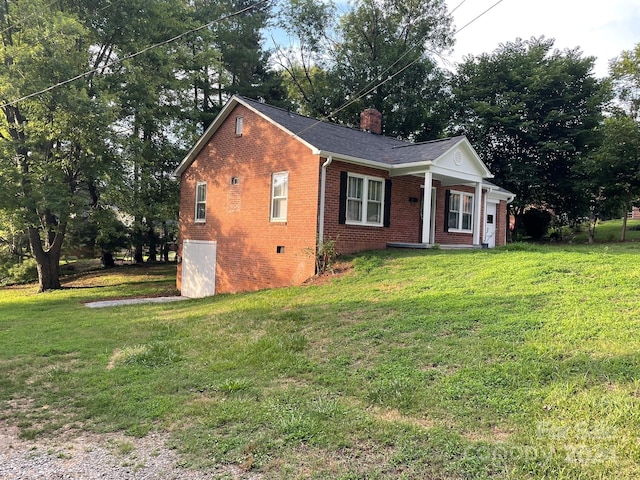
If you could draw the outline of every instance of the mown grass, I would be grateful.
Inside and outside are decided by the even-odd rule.
[[[598,243],[611,243],[620,241],[622,226],[622,219],[598,222],[595,230],[594,241]],[[628,220],[627,225],[627,229],[625,233],[625,240],[628,242],[636,242],[640,241],[640,220]],[[588,243],[588,233],[585,226],[580,232],[569,235],[575,243]]]
[[[154,429],[168,431],[185,464],[204,468],[215,463],[232,463],[272,478],[437,478],[450,479],[637,478],[640,474],[640,301],[638,297],[640,246],[632,243],[590,246],[534,246],[518,244],[490,251],[390,251],[365,253],[352,259],[353,271],[331,281],[308,286],[158,305],[147,305],[88,310],[83,301],[170,292],[173,280],[170,268],[122,269],[78,278],[71,286],[84,287],[35,296],[33,286],[0,290],[0,417],[20,426],[23,437],[34,438],[65,428],[105,431],[122,430],[139,437]]]

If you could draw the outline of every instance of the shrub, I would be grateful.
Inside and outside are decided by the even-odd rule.
[[[321,275],[327,272],[332,272],[337,258],[336,243],[336,239],[328,239],[318,244],[316,252],[316,268],[317,274]]]
[[[522,223],[527,235],[536,240],[541,239],[547,232],[552,219],[551,214],[547,211],[533,208],[528,210],[524,213]]]
[[[26,259],[25,261],[14,265],[7,270],[6,275],[5,283],[26,283],[34,281],[38,279],[36,259]]]

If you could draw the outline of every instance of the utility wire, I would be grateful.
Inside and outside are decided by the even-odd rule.
[[[269,2],[271,0],[262,0],[262,1],[244,8],[240,10],[221,17],[217,19],[158,43],[149,46],[132,54],[114,60],[106,64],[84,72],[66,80],[62,81],[36,92],[24,96],[12,101],[0,104],[0,109],[17,104],[23,101],[50,91],[73,82],[79,79],[86,77],[106,68],[138,56],[151,50],[174,42],[190,34],[198,32],[220,22],[240,15],[256,8],[261,5]]]
[[[463,30],[467,27],[469,26],[487,13],[499,4],[504,0],[499,0],[496,2],[484,11],[475,17],[470,21],[462,27],[458,29],[455,33],[456,34]]]
[[[411,62],[390,76],[384,79],[369,89],[363,92],[361,91],[352,99],[327,115],[323,117],[316,122],[294,134],[299,135],[312,128],[335,115],[349,106],[358,101],[378,88],[388,82],[407,69],[419,61],[418,57]],[[504,0],[499,0],[490,7],[475,17],[469,22],[454,32],[454,35],[463,30],[475,22],[503,1]],[[410,52],[416,46],[414,45],[402,55],[387,69],[377,77],[379,78],[388,71]],[[466,0],[464,0],[455,8],[457,9]]]
[[[41,11],[35,9],[32,13],[20,19],[14,23],[7,26],[7,27],[0,31],[0,35],[1,35],[10,30],[23,23],[29,19],[35,16],[39,15],[43,13],[43,11],[47,9],[58,0],[53,0],[45,6],[44,10]],[[7,8],[6,17],[10,16]]]
[[[38,39],[37,40],[37,44],[41,44],[45,41],[54,36],[61,35],[60,31],[53,30],[47,35]],[[17,52],[32,48],[32,45],[23,44],[16,46],[11,47],[11,54],[13,55]],[[113,7],[113,6],[123,2],[125,0],[113,0],[112,2],[104,6],[96,11],[96,13],[100,13],[109,8]]]
[[[460,7],[466,2],[466,0],[462,0],[451,12],[448,13],[452,14]]]

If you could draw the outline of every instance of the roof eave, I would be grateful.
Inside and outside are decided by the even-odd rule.
[[[331,156],[335,160],[343,161],[347,163],[355,164],[389,171],[393,169],[395,165],[361,158],[343,154],[319,149],[315,149],[311,152],[320,156],[327,158]]]
[[[202,149],[209,141],[213,135],[229,115],[236,105],[241,104],[262,118],[288,134],[292,138],[300,142],[306,146],[314,153],[318,151],[317,148],[269,117],[258,110],[238,96],[234,95],[225,105],[210,125],[198,140],[194,146],[188,153],[174,172],[174,176],[179,178],[195,159]]]
[[[234,95],[225,105],[189,152],[187,154],[176,169],[174,173],[174,177],[180,177],[195,159],[200,152],[230,113],[233,109],[241,101]]]

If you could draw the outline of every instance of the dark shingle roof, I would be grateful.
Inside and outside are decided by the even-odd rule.
[[[365,132],[333,123],[321,121],[290,112],[284,109],[243,97],[238,97],[244,102],[259,112],[268,117],[306,142],[320,150],[331,153],[353,157],[389,165],[393,165],[433,160],[437,158],[465,138],[461,136],[421,143],[411,143],[394,138]]]

